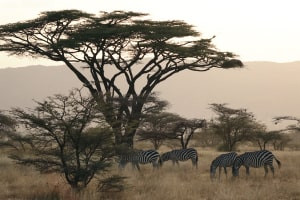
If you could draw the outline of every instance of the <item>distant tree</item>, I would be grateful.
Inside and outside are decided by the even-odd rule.
[[[282,116],[278,117],[274,117],[273,119],[275,124],[277,124],[283,121],[294,121],[297,123],[295,124],[290,125],[284,130],[293,130],[300,131],[300,118],[295,117],[291,116]]]
[[[254,133],[252,137],[254,142],[256,142],[260,148],[260,150],[265,150],[268,143],[271,143],[279,139],[280,135],[280,131],[267,131],[262,129]]]
[[[28,129],[27,135],[30,139],[32,143],[32,154],[20,156],[19,154],[14,154],[9,156],[20,164],[35,166],[39,171],[46,173],[55,172],[63,174],[68,184],[74,189],[79,190],[87,186],[94,177],[105,171],[111,166],[111,162],[114,151],[112,144],[112,133],[110,129],[101,119],[97,110],[95,101],[91,98],[82,96],[79,90],[72,90],[68,96],[58,95],[53,96],[42,102],[36,102],[37,106],[32,110],[24,110],[17,108],[12,110],[12,114]]]
[[[273,138],[272,142],[274,150],[278,150],[283,151],[287,145],[291,140],[291,138],[286,134],[282,132],[280,133]]]
[[[198,130],[206,127],[206,120],[202,119],[184,119],[178,122],[177,123],[174,129],[175,137],[175,138],[180,140],[180,142],[182,149],[186,149],[187,148],[191,138],[193,137],[194,133]]]
[[[253,135],[257,130],[258,124],[255,119],[253,114],[246,111],[246,109],[234,109],[230,108],[224,104],[211,104],[211,108],[217,115],[217,117],[209,123],[209,127],[214,133],[218,135],[222,138],[223,144],[220,148],[226,151],[233,151],[238,143],[243,141],[250,140],[253,136]]]
[[[9,143],[10,136],[14,134],[15,131],[16,121],[14,120],[9,116],[0,111],[0,147],[3,146],[11,146],[10,141]]]
[[[29,145],[33,145],[31,143],[31,140],[27,137],[17,132],[17,129],[18,125],[17,121],[7,114],[4,114],[4,112],[0,112],[0,149],[1,147],[8,148],[12,148],[16,150],[21,150],[19,149],[25,150],[25,146],[29,144]]]
[[[216,134],[213,130],[207,127],[207,128],[202,129],[199,133],[194,136],[194,140],[196,141],[199,146],[204,147],[215,147],[222,143],[222,139],[221,139],[220,135]],[[209,122],[206,124],[210,124]]]
[[[162,145],[165,140],[169,139],[173,139],[177,136],[174,133],[174,127],[176,123],[176,122],[184,120],[181,117],[175,114],[164,112],[160,113],[154,114],[148,116],[141,124],[139,128],[137,134],[138,132],[139,139],[140,141],[147,140],[151,142],[156,150]]]
[[[129,147],[133,147],[133,138],[139,125],[143,107],[150,94],[158,85],[174,75],[185,70],[204,72],[214,68],[221,68],[225,69],[244,66],[240,60],[233,59],[235,55],[229,52],[218,51],[211,43],[213,38],[201,40],[200,35],[191,25],[181,21],[152,21],[145,18],[146,14],[131,12],[116,11],[109,13],[104,12],[99,16],[94,15],[77,10],[56,11],[42,12],[38,18],[30,20],[0,26],[0,51],[7,52],[11,55],[17,55],[47,58],[51,60],[63,62],[70,69],[89,91],[98,104],[107,122],[113,129],[116,144],[126,143]],[[88,69],[89,75],[83,74],[78,65]],[[119,103],[115,109],[114,101],[117,97]]]

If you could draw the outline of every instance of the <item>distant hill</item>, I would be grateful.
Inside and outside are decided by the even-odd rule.
[[[261,121],[267,124],[271,129],[278,128],[271,123],[272,117],[285,115],[300,116],[300,96],[299,92],[300,86],[300,62],[284,63],[262,62],[247,62],[245,69],[235,69],[225,70],[215,69],[204,73],[190,72],[189,71],[180,73],[161,84],[157,89],[160,93],[161,98],[167,100],[172,104],[170,111],[181,115],[190,118],[196,117],[209,119],[214,115],[209,109],[209,103],[227,103],[234,108],[246,108],[251,112]],[[73,73],[63,66],[27,66],[29,67],[0,69],[0,109],[8,109],[12,107],[31,107],[35,104],[31,99],[41,100],[48,96],[59,93],[65,94],[72,88],[82,86]]]

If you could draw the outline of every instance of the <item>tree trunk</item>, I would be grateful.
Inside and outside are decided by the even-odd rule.
[[[260,148],[260,150],[263,150],[262,146],[259,140],[257,140],[257,142]]]

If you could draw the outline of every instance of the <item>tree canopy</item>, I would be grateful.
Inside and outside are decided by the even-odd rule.
[[[249,112],[245,109],[236,109],[230,108],[225,104],[211,104],[211,109],[218,115],[215,119],[210,122],[210,129],[215,133],[221,137],[223,141],[221,148],[222,150],[231,151],[235,149],[237,144],[240,142],[251,139],[255,133],[261,129],[262,125],[257,122],[253,114]]]
[[[185,70],[204,72],[214,68],[221,68],[225,69],[243,66],[242,62],[236,59],[233,53],[219,51],[212,43],[213,38],[203,39],[193,26],[179,20],[167,21],[155,21],[147,19],[147,15],[143,13],[118,11],[106,12],[95,15],[77,10],[64,10],[60,11],[43,12],[36,19],[3,25],[0,26],[0,51],[7,52],[11,55],[17,55],[47,58],[54,61],[62,61],[77,77],[90,92],[99,104],[106,119],[113,129],[117,143],[127,143],[132,147],[133,137],[137,129],[142,109],[147,98],[157,85],[174,75]],[[119,98],[118,108],[114,108],[114,98]],[[84,74],[80,67],[88,69],[89,75]]]

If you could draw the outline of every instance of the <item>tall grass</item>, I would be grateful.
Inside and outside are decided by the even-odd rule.
[[[56,199],[67,200],[87,199],[91,200],[102,199],[115,199],[134,200],[147,199],[182,200],[202,199],[213,200],[217,199],[228,200],[243,199],[247,200],[258,199],[289,199],[293,200],[300,199],[300,152],[293,151],[279,152],[273,152],[277,158],[281,161],[282,165],[281,170],[274,162],[275,170],[275,177],[273,178],[271,173],[264,179],[264,168],[255,169],[250,167],[250,176],[246,178],[245,169],[241,167],[240,177],[234,180],[231,177],[231,169],[228,169],[228,179],[222,170],[221,180],[211,181],[209,175],[209,166],[211,161],[220,153],[212,151],[205,151],[198,149],[200,154],[198,169],[193,168],[190,161],[182,163],[178,166],[174,166],[170,163],[165,163],[161,169],[157,170],[153,170],[151,165],[141,166],[141,172],[132,170],[129,164],[121,174],[128,177],[127,182],[126,191],[119,193],[99,193],[96,191],[95,184],[91,184],[86,190],[79,194],[74,193],[66,184],[60,176],[55,174],[47,175],[41,175],[32,168],[22,166],[18,166],[13,163],[3,155],[0,158],[0,195],[0,199],[38,199],[52,200]],[[118,172],[116,167],[113,171]]]

